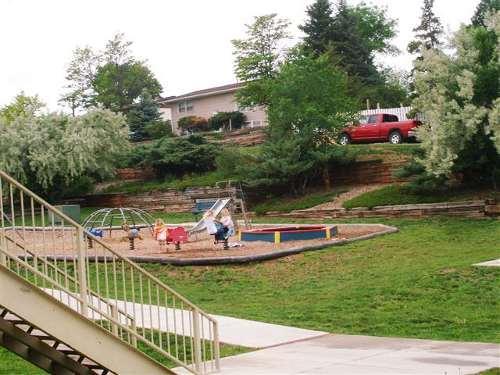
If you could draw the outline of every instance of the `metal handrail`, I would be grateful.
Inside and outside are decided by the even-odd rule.
[[[4,172],[0,172],[0,264],[7,266],[15,258],[14,262],[17,269],[24,268],[28,281],[40,288],[36,281],[36,277],[71,296],[80,306],[79,313],[87,319],[89,310],[111,324],[113,334],[124,340],[118,333],[118,329],[127,335],[135,341],[139,340],[152,349],[195,374],[208,373],[207,368],[218,371],[220,367],[220,354],[217,321],[197,306],[145,270],[116,251],[103,241],[87,232],[81,225],[28,189]],[[22,241],[14,240],[7,235],[8,230],[18,230],[32,235],[32,249],[27,245],[28,241],[24,236]],[[62,241],[63,253],[67,241],[65,237],[74,231],[75,236],[70,239],[73,255],[59,254],[60,249],[56,249]],[[24,252],[24,257],[8,251],[9,241]],[[25,214],[25,195],[29,198],[28,222],[31,214],[31,227],[26,225]],[[121,295],[124,300],[124,309],[119,310],[117,305],[109,300],[118,301]],[[13,222],[6,226],[4,220],[5,212],[10,211]],[[41,237],[42,254],[37,254],[35,249],[38,245],[35,236]],[[52,225],[45,226],[45,215],[52,213]],[[149,335],[146,330],[145,315],[149,311]],[[115,315],[104,314],[101,308],[101,303]],[[130,321],[132,327],[121,322],[120,315]],[[36,226],[36,213],[41,216],[41,226]],[[87,249],[87,239],[93,241],[93,250]],[[54,225],[54,216],[61,220],[61,227]],[[20,220],[16,220],[15,207],[21,211]],[[110,327],[99,321],[100,327],[110,332]],[[138,330],[138,316],[142,321],[142,334]],[[131,315],[127,310],[127,305],[131,301],[133,311]],[[91,275],[90,262],[94,262],[95,274]],[[19,190],[19,197],[16,201],[14,191]],[[99,273],[99,262],[105,264]],[[100,282],[106,285],[102,287],[104,295],[100,291]],[[54,254],[46,254],[47,246]],[[35,281],[28,279],[28,270]],[[60,234],[61,240],[56,240],[56,232]],[[52,235],[52,242],[46,240],[48,235]],[[156,318],[158,326],[154,327],[153,323]],[[155,307],[157,317],[152,317]],[[60,279],[64,279],[65,286],[60,283]],[[97,300],[98,307],[95,306],[93,298]],[[5,189],[2,180],[6,182]],[[67,264],[68,258],[72,264]],[[166,332],[166,339],[162,338]]]

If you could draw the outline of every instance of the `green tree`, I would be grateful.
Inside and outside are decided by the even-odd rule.
[[[100,105],[111,110],[126,113],[138,99],[144,88],[155,98],[161,93],[162,87],[144,61],[137,60],[133,55],[131,49],[132,42],[126,40],[123,33],[117,33],[109,40],[103,51],[94,51],[91,47],[78,48],[74,51],[72,59],[66,71],[66,80],[65,91],[59,102],[68,105],[74,116],[78,110],[86,109],[93,106]]]
[[[39,114],[40,110],[44,108],[45,104],[41,101],[38,95],[33,96],[29,96],[22,92],[16,96],[12,103],[6,105],[0,108],[0,118],[2,118],[4,122],[11,123],[15,120],[20,117],[30,117]]]
[[[365,85],[354,82],[351,82],[350,90],[354,95],[360,99],[361,106],[365,107],[366,100],[368,99],[371,108],[378,104],[383,108],[390,108],[399,107],[400,105],[407,106],[411,104],[410,93],[411,84],[409,80],[409,74],[402,71],[396,71],[390,68],[380,68],[379,71],[381,83],[372,85]]]
[[[206,118],[198,116],[186,116],[178,119],[178,127],[185,131],[192,132],[209,131],[208,121]]]
[[[413,29],[416,39],[408,44],[408,52],[412,54],[421,54],[426,49],[431,49],[438,48],[441,44],[440,38],[443,33],[443,28],[440,19],[435,15],[433,10],[434,4],[434,0],[425,0],[423,5],[420,25]]]
[[[318,56],[327,51],[332,43],[340,42],[347,37],[353,37],[362,40],[364,45],[370,55],[377,53],[395,53],[399,52],[397,48],[391,44],[392,39],[396,36],[397,21],[387,17],[387,10],[373,5],[368,5],[363,2],[355,6],[350,6],[344,1],[339,1],[335,15],[329,0],[315,0],[317,1],[307,8],[307,13],[308,17],[304,25],[298,27],[306,34],[304,41],[306,48]],[[356,33],[350,28],[350,33],[356,35],[352,36],[346,33],[339,33],[339,27],[334,25],[335,21],[343,24],[346,13],[349,13],[351,25],[355,27]]]
[[[148,67],[141,62],[135,61],[130,61],[122,64],[109,63],[99,68],[93,82],[93,87],[95,91],[95,102],[103,106],[116,112],[127,113],[144,90],[148,91],[155,98],[159,96],[162,90],[162,86]]]
[[[359,78],[363,84],[372,84],[380,81],[377,70],[373,62],[373,51],[369,50],[369,45],[362,35],[358,27],[358,20],[354,12],[351,11],[347,5],[345,0],[340,0],[338,6],[338,10],[333,20],[332,31],[332,40],[331,45],[334,61],[346,71],[350,76]]]
[[[29,115],[21,115],[9,123],[0,118],[0,147],[3,151],[0,155],[0,169],[4,170],[48,197],[55,198],[66,188],[88,176],[103,178],[112,174],[119,157],[128,147],[128,131],[124,117],[108,110],[93,110],[82,116],[70,117],[63,114]]]
[[[65,91],[59,101],[70,108],[74,117],[77,111],[88,108],[94,104],[94,99],[95,93],[93,89],[93,81],[98,68],[102,61],[102,57],[88,46],[83,48],[77,48],[73,53],[72,59],[67,69],[65,78],[67,82],[64,88]]]
[[[500,91],[500,71],[498,42],[500,30],[500,12],[496,12],[493,16],[485,21],[486,27],[463,27],[455,35],[451,42],[455,54],[449,55],[437,49],[424,50],[422,61],[416,61],[415,85],[417,90],[417,96],[413,103],[415,108],[425,116],[426,124],[418,129],[418,134],[425,154],[417,160],[425,169],[426,173],[431,176],[448,179],[459,177],[466,183],[472,184],[497,183],[500,176],[500,167],[499,144],[495,150],[494,141],[498,142],[498,117],[500,102],[497,95]]]
[[[386,8],[374,6],[363,2],[353,7],[348,7],[348,9],[352,14],[356,20],[358,30],[367,48],[371,53],[394,54],[399,53],[399,49],[391,43],[397,34],[397,21],[388,17]]]
[[[245,114],[239,111],[235,111],[231,112],[219,112],[210,118],[208,120],[208,125],[210,129],[215,130],[224,129],[222,130],[227,131],[241,128],[246,120]]]
[[[479,26],[486,27],[485,20],[489,13],[493,12],[500,11],[500,0],[481,0],[477,7],[474,15],[471,21],[473,26]]]
[[[138,141],[154,137],[166,136],[169,132],[167,126],[160,113],[158,104],[147,90],[143,90],[138,102],[127,112],[127,117],[130,130],[133,134],[131,139]],[[163,132],[161,132],[161,127],[165,128]]]
[[[333,11],[329,0],[316,0],[313,4],[308,7],[306,11],[308,17],[304,25],[299,26],[299,29],[306,34],[304,41],[307,50],[311,51],[314,55],[319,56],[327,51],[332,40]]]
[[[245,87],[238,91],[238,101],[241,106],[252,107],[267,104],[268,81],[274,78],[278,71],[284,56],[284,48],[283,43],[285,39],[289,38],[288,28],[290,22],[284,19],[279,19],[276,14],[263,15],[255,18],[254,23],[250,25],[246,25],[247,30],[245,39],[232,40],[233,50],[233,54],[235,57],[235,74],[239,80],[246,83]]]
[[[333,66],[326,56],[315,58],[298,54],[292,54],[274,81],[270,92],[268,113],[270,126],[268,139],[263,149],[262,157],[254,174],[256,184],[288,186],[296,193],[302,193],[318,174],[324,178],[325,184],[329,183],[330,164],[345,152],[332,144],[342,128],[354,118],[355,104],[347,92],[348,79],[345,73]]]

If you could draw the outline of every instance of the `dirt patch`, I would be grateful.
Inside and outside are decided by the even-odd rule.
[[[135,240],[135,250],[130,250],[129,240],[124,238],[124,232],[116,230],[105,232],[104,242],[114,250],[127,257],[142,257],[164,259],[224,258],[229,257],[235,257],[256,256],[303,247],[311,247],[338,243],[347,240],[355,239],[362,236],[376,234],[387,230],[385,226],[371,225],[353,225],[347,224],[338,226],[338,235],[329,240],[325,239],[320,239],[284,242],[277,244],[266,242],[239,242],[237,237],[233,237],[229,240],[230,245],[235,244],[242,245],[238,247],[232,247],[228,250],[223,250],[223,244],[214,244],[213,239],[204,233],[196,237],[192,236],[188,243],[182,244],[180,250],[175,250],[175,246],[171,244],[161,248],[148,229],[141,230],[142,240]],[[23,239],[13,233],[8,235],[26,249],[31,250],[39,256],[71,256],[76,255],[75,234],[73,230],[27,230],[22,233]],[[93,248],[88,248],[87,253],[90,257],[105,255],[99,245]],[[10,245],[10,251],[20,254],[26,254],[19,246]]]

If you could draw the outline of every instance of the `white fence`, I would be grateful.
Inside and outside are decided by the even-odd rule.
[[[409,107],[389,108],[382,108],[366,110],[360,112],[361,115],[365,115],[365,116],[382,113],[385,114],[397,115],[400,121],[404,121],[408,119],[407,115],[412,109],[412,108],[408,106]]]

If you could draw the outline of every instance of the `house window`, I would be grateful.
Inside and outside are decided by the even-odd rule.
[[[192,111],[194,109],[193,102],[189,100],[187,100],[178,103],[178,112],[180,113]]]

